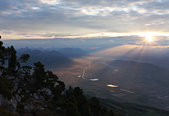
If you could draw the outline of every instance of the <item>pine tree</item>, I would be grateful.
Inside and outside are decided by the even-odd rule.
[[[14,47],[12,46],[9,48],[7,48],[8,54],[8,71],[11,73],[15,73],[16,69],[17,60],[16,51]]]

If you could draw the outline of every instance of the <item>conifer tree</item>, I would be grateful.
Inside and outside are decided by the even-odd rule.
[[[11,47],[7,49],[8,53],[8,69],[10,73],[14,73],[16,70],[17,59],[16,52],[15,48],[12,46]]]

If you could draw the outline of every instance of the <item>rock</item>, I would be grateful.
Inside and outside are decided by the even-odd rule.
[[[11,105],[11,111],[16,111],[17,104],[17,100],[13,97],[10,101]]]
[[[8,76],[8,79],[11,80],[15,78],[14,76]]]
[[[54,87],[55,87],[60,84],[56,82],[55,81]]]
[[[13,98],[9,100],[2,95],[0,93],[0,106],[4,107],[9,110],[9,111],[14,112],[16,111],[17,103],[16,99],[13,97]]]
[[[39,96],[39,100],[45,101],[45,98],[43,96]]]
[[[34,99],[39,100],[39,98],[37,94],[35,92],[33,95]]]
[[[61,110],[61,107],[58,107],[55,109],[60,110]]]
[[[16,101],[20,102],[22,98],[22,97],[17,94],[15,95]]]
[[[28,104],[24,106],[24,110],[29,112],[33,110],[34,108],[32,105]]]
[[[50,89],[48,88],[44,88],[43,90],[47,96],[51,96],[52,93]]]
[[[41,107],[40,111],[41,110],[42,111],[46,108]]]

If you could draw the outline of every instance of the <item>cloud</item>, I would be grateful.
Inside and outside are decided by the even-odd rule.
[[[41,3],[47,4],[51,5],[60,4],[60,0],[40,0]]]
[[[134,0],[0,0],[0,23],[1,27],[0,32],[4,34],[4,29],[7,33],[7,31],[11,31],[17,33],[50,33],[56,33],[59,35],[80,35],[105,32],[124,32],[122,33],[131,32],[154,31],[169,31],[168,27],[169,11],[168,4],[169,6],[169,0],[138,0],[140,1]]]
[[[0,11],[3,11],[8,9],[9,7],[10,9],[10,4],[8,0],[3,0],[1,1],[0,2]]]

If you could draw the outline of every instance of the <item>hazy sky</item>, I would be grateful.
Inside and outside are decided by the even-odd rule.
[[[0,33],[4,39],[10,39],[33,38],[44,38],[75,37],[82,37],[107,36],[126,35],[130,33],[137,33],[150,32],[165,33],[165,34],[169,32],[169,0],[0,0]]]

